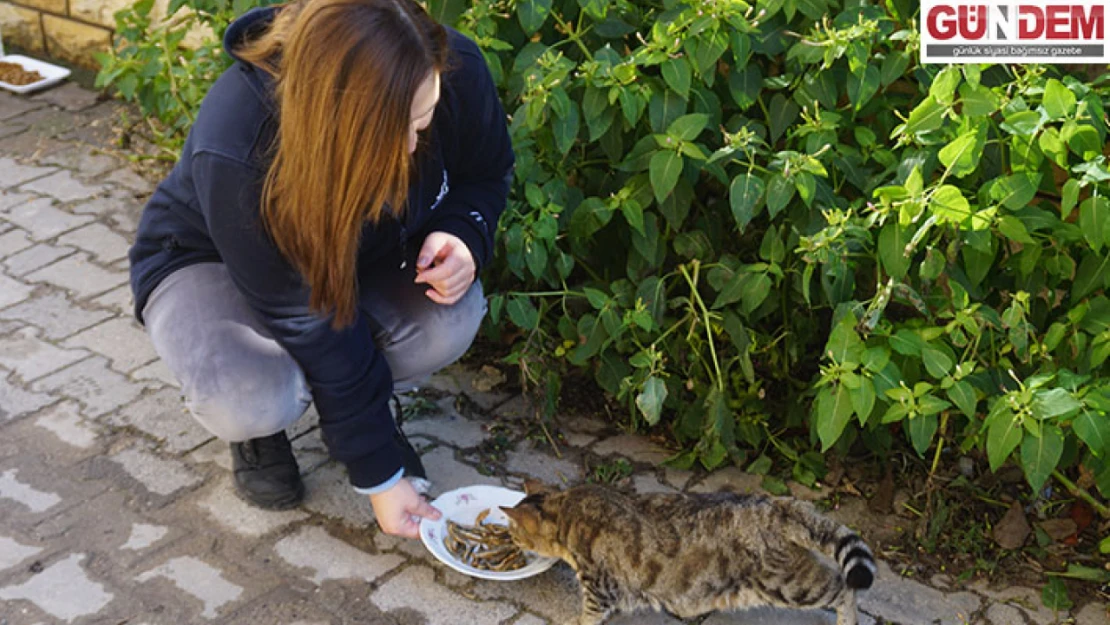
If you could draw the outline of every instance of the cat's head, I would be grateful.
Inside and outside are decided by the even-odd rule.
[[[557,542],[557,519],[559,504],[559,492],[548,488],[541,484],[530,480],[525,485],[526,497],[512,508],[501,508],[509,518],[509,531],[514,543],[523,550],[530,551],[544,556],[565,558],[566,550]]]

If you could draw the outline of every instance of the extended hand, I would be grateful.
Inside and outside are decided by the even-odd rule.
[[[371,504],[380,527],[387,534],[417,539],[419,518],[440,519],[441,513],[424,500],[416,491],[408,480],[403,478],[388,490],[369,496]]]
[[[428,284],[431,288],[426,291],[426,295],[435,302],[447,305],[456,303],[467,291],[475,279],[476,267],[472,254],[460,238],[445,232],[435,231],[427,236],[418,255],[416,264],[417,274],[415,282]]]

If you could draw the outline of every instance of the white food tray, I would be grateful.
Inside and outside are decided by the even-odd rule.
[[[71,72],[69,69],[17,54],[12,54],[0,57],[0,61],[18,64],[25,70],[38,72],[43,78],[35,82],[23,85],[16,85],[0,80],[0,87],[19,94],[24,94],[51,86],[60,82],[69,76]]]

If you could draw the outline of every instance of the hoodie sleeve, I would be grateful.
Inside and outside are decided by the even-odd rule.
[[[373,342],[367,321],[362,312],[351,326],[337,331],[330,326],[330,318],[315,314],[308,308],[309,291],[298,272],[287,262],[265,232],[258,213],[259,191],[263,174],[245,164],[211,152],[201,152],[193,155],[192,175],[199,207],[216,247],[236,285],[263,324],[303,369],[318,410],[323,438],[332,457],[346,465],[352,485],[367,489],[388,481],[401,467],[401,457],[392,436],[394,426],[388,404],[392,388],[392,376],[386,361]]]
[[[492,259],[494,248],[494,236],[500,216],[505,207],[511,181],[514,158],[505,115],[492,77],[482,55],[475,44],[452,30],[455,66],[446,74],[446,109],[437,121],[437,133],[444,142],[444,158],[450,188],[429,226],[431,230],[445,231],[459,237],[469,247],[479,270]]]

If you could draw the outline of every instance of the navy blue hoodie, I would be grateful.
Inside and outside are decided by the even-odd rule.
[[[334,330],[328,318],[309,311],[309,291],[302,278],[268,237],[260,220],[260,189],[269,164],[267,153],[277,134],[271,76],[238,58],[207,93],[177,164],[153,194],[143,212],[135,243],[130,251],[132,289],[139,322],[149,294],[170,272],[195,263],[221,261],[259,319],[304,370],[318,411],[324,440],[333,458],[346,464],[352,485],[371,488],[388,480],[401,468],[400,453],[393,441],[388,399],[392,391],[392,376],[386,360],[376,348],[363,312],[350,327]],[[434,230],[452,233],[466,243],[480,269],[492,256],[494,231],[507,197],[509,177],[514,161],[504,113],[491,77],[477,46],[459,33],[449,29],[450,67],[441,78],[441,94],[425,144],[418,152],[403,223],[388,217],[363,230],[358,259],[360,277],[381,269],[385,257],[399,257],[406,245],[419,249],[425,235]],[[272,21],[276,8],[250,10],[228,27],[224,47],[234,57],[233,48]]]

